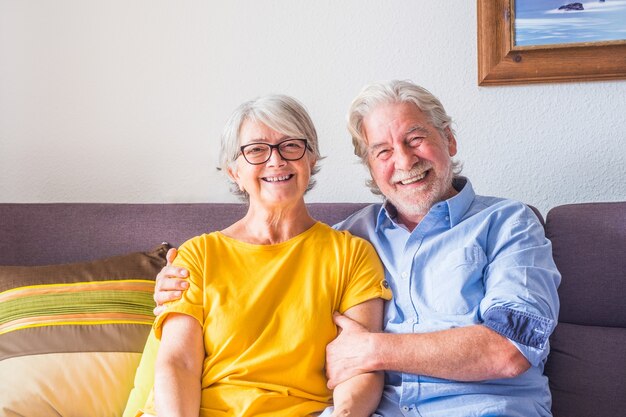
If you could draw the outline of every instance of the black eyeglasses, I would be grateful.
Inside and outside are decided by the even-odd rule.
[[[277,150],[282,159],[289,161],[296,161],[302,158],[306,152],[307,149],[312,151],[307,142],[307,139],[286,139],[276,144],[260,143],[251,143],[240,147],[241,153],[247,162],[253,165],[258,165],[266,163],[270,159],[273,149]]]

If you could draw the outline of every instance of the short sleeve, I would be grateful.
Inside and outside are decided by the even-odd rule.
[[[393,297],[389,285],[385,279],[383,266],[378,256],[370,243],[360,238],[350,236],[350,242],[347,246],[347,253],[343,255],[348,263],[348,281],[341,299],[340,308],[340,312],[343,313],[350,308],[371,299],[378,298],[389,300]]]
[[[186,268],[189,273],[188,281],[190,285],[182,294],[180,299],[165,304],[166,310],[157,317],[153,325],[156,337],[160,340],[161,336],[163,322],[168,315],[172,313],[178,313],[188,315],[194,317],[203,327],[204,317],[203,301],[204,291],[204,248],[202,236],[191,239],[180,246],[177,256],[173,264],[174,266]]]

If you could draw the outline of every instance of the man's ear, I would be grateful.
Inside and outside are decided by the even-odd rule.
[[[456,155],[457,151],[457,144],[456,139],[454,135],[449,127],[446,127],[444,131],[448,143],[447,145],[449,154],[451,157]]]

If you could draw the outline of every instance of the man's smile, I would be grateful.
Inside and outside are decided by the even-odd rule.
[[[427,176],[430,171],[428,170],[427,170],[423,172],[422,173],[410,176],[401,180],[397,181],[397,183],[403,185],[407,185],[415,183],[422,180]]]

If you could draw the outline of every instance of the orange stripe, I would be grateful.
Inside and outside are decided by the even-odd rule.
[[[104,320],[108,319],[117,320],[125,320],[123,319],[135,320],[148,318],[155,319],[149,315],[141,314],[115,313],[82,313],[84,314],[52,315],[45,315],[34,317],[30,317],[13,320],[8,323],[15,324],[19,324],[33,322],[52,322],[77,321],[91,319],[97,319]]]
[[[42,316],[31,318],[25,318],[11,321],[0,326],[0,334],[22,328],[41,326],[46,326],[74,324],[93,324],[97,323],[101,324],[114,323],[135,323],[152,324],[155,318],[147,315],[115,313],[109,314],[99,313],[101,314],[78,314],[63,316]]]

